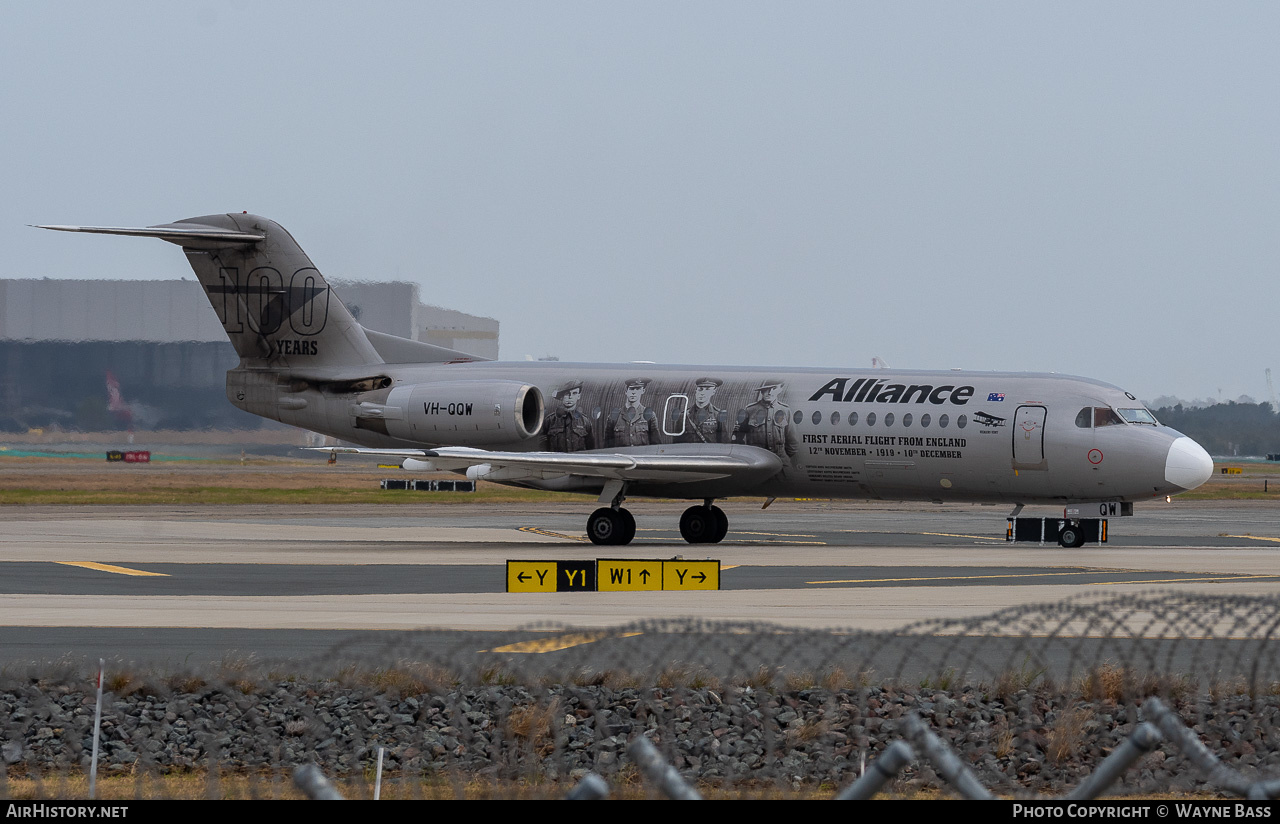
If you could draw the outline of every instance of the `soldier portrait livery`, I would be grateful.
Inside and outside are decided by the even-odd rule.
[[[642,396],[651,379],[647,378],[634,378],[626,381],[626,405],[620,409],[615,409],[609,414],[605,428],[604,447],[637,446],[661,443],[659,436],[658,416],[653,410],[642,404]]]
[[[694,401],[693,406],[685,408],[683,433],[675,438],[675,443],[730,443],[732,436],[732,431],[728,423],[728,412],[717,407],[711,402],[716,392],[723,382],[720,378],[702,377],[695,382]]]
[[[757,400],[740,411],[732,438],[733,442],[768,449],[782,459],[784,466],[791,466],[799,450],[797,437],[791,423],[789,407],[781,403],[780,396],[784,383],[776,380],[764,380],[757,389]]]
[[[560,402],[560,408],[546,415],[543,429],[544,447],[545,451],[572,452],[590,450],[595,448],[592,422],[577,408],[582,395],[583,385],[582,380],[574,380],[558,388],[552,395]]]

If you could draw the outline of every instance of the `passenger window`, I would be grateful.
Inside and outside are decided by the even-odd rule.
[[[1094,407],[1094,426],[1099,427],[1115,425],[1124,425],[1122,420],[1110,407]]]
[[[853,426],[857,424],[859,419],[858,413],[855,411],[849,413],[848,420],[849,425]]]
[[[931,421],[931,417],[928,413],[921,415],[920,425],[925,428],[929,426]]]
[[[939,419],[939,424],[940,428],[945,428],[948,426],[949,418],[947,414],[942,414]]]
[[[820,411],[815,411],[812,416],[812,424],[816,425],[820,424],[822,419],[822,415]]]
[[[895,417],[893,413],[886,413],[884,421],[886,427],[891,427],[894,423]]]
[[[1093,415],[1093,411],[1091,407],[1086,407],[1079,412],[1075,420],[1075,425],[1080,428],[1091,428],[1091,424]]]
[[[957,422],[957,427],[963,429],[967,424],[967,416],[962,414],[958,417]]]
[[[803,419],[803,414],[800,410],[796,410],[793,416],[793,421],[797,424],[801,423]]]
[[[831,415],[830,421],[832,425],[836,425],[840,423],[841,416],[839,411],[834,411]]]
[[[874,426],[876,418],[876,414],[873,412],[869,412],[866,417],[866,422],[868,426]]]
[[[912,414],[908,413],[903,416],[902,423],[904,427],[910,427],[912,423],[913,419]]]

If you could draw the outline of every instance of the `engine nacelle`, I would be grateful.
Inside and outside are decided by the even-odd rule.
[[[495,380],[460,380],[424,383],[396,387],[390,392],[386,403],[375,416],[385,420],[388,435],[404,440],[454,446],[488,446],[516,443],[540,435],[545,415],[545,404],[540,390],[535,386],[515,381]]]

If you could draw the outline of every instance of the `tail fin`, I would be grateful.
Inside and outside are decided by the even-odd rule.
[[[58,226],[38,227],[56,230],[159,238],[180,245],[244,365],[317,368],[378,364],[384,362],[359,325],[290,234],[276,222],[246,213],[203,216],[145,228]]]

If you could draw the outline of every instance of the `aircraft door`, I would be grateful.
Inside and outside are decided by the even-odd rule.
[[[666,435],[677,437],[684,434],[688,397],[682,394],[669,395],[664,408],[663,421],[663,430]]]
[[[1046,470],[1047,466],[1044,447],[1044,429],[1046,418],[1046,408],[1042,406],[1021,406],[1016,409],[1013,431],[1013,468],[1021,470]]]

